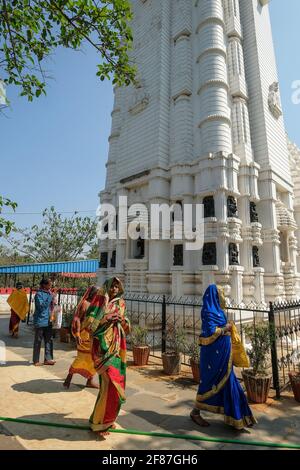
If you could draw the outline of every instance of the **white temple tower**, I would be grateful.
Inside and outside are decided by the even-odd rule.
[[[268,0],[132,0],[134,19],[132,24],[134,36],[133,58],[138,68],[138,83],[136,87],[116,88],[105,189],[100,194],[101,201],[118,205],[118,196],[127,195],[129,206],[135,203],[203,203],[205,208],[205,244],[203,250],[194,253],[183,249],[184,240],[150,240],[145,242],[130,240],[104,240],[100,246],[102,266],[99,280],[116,274],[124,279],[128,292],[168,293],[178,297],[200,295],[209,283],[214,282],[224,286],[228,296],[239,302],[297,298],[300,293],[300,261],[298,247],[300,240],[300,204],[297,197],[296,217],[293,209],[294,193],[293,178],[299,179],[287,140],[281,107],[275,58],[269,14]]]

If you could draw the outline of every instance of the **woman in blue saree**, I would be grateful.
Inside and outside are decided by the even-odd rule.
[[[221,289],[218,289],[216,285],[210,285],[205,292],[203,299],[203,305],[201,313],[202,325],[202,330],[199,342],[201,347],[200,362],[200,383],[196,400],[195,406],[190,415],[194,422],[201,426],[207,426],[210,424],[202,418],[200,414],[200,410],[204,410],[224,415],[224,422],[239,430],[252,426],[256,421],[251,411],[243,390],[233,371],[230,333],[232,326],[228,323],[224,312],[221,307],[225,308],[225,299]]]

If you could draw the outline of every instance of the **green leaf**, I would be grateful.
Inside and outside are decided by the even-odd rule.
[[[82,47],[88,46],[96,49],[101,56],[101,62],[96,69],[101,81],[113,77],[115,83],[121,85],[133,83],[136,71],[129,61],[129,53],[132,46],[132,34],[130,26],[131,15],[130,0],[105,0],[97,2],[90,0],[58,0],[51,2],[44,0],[37,2],[26,0],[14,0],[6,3],[7,15],[0,14],[0,27],[1,43],[0,56],[2,75],[6,83],[14,84],[19,87],[21,96],[26,96],[30,102],[45,92],[45,75],[43,71],[43,60],[60,45],[78,50]],[[41,89],[41,94],[36,90]]]

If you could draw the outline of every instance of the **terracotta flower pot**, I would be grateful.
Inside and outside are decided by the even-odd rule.
[[[70,343],[71,341],[71,336],[70,332],[68,328],[62,327],[60,330],[60,342],[66,343]]]
[[[199,361],[195,361],[192,359],[190,359],[190,363],[193,377],[194,381],[198,384],[200,383],[200,376]]]
[[[266,403],[268,397],[271,384],[272,375],[262,376],[254,376],[251,371],[242,371],[242,375],[246,389],[248,398],[251,402],[260,404],[262,403]]]
[[[148,364],[149,357],[150,353],[150,347],[148,346],[133,346],[133,356],[134,364],[138,366],[144,366]]]
[[[290,381],[294,395],[295,400],[298,402],[300,402],[300,373],[296,372],[289,372],[289,375]]]
[[[168,375],[179,375],[181,371],[181,356],[180,354],[172,353],[163,353],[162,355],[162,359],[164,372]]]

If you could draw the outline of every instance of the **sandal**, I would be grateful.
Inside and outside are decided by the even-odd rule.
[[[202,427],[206,427],[210,426],[210,423],[203,419],[200,414],[193,414],[191,411],[190,415],[191,419],[199,426]]]

